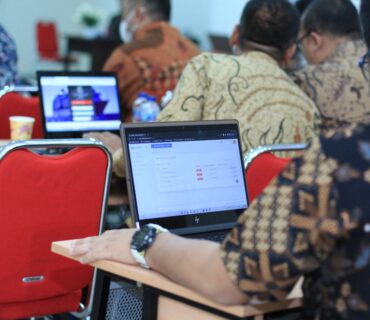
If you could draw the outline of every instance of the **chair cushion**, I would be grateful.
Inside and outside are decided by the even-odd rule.
[[[23,318],[29,318],[33,317],[77,311],[79,307],[79,302],[81,299],[81,289],[76,291],[72,292],[65,295],[58,296],[36,301],[16,303],[0,304],[0,319],[4,320],[8,320]]]
[[[246,176],[247,185],[248,189],[249,201],[251,202],[261,194],[262,192],[275,177],[278,176],[289,163],[292,159],[281,158],[277,157],[270,153],[265,153],[258,156],[251,164],[247,171]]]
[[[0,251],[2,255],[0,262],[0,306],[15,303],[23,304],[35,300],[46,300],[56,296],[63,296],[87,286],[92,281],[92,268],[54,254],[50,250],[52,242],[80,238],[97,235],[99,231],[108,159],[103,150],[96,148],[77,148],[65,154],[57,156],[41,156],[24,149],[13,151],[0,161],[0,210],[1,214],[0,233]],[[30,283],[23,283],[22,278],[44,276],[44,281]]]

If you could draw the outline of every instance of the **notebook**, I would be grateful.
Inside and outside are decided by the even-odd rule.
[[[97,73],[77,72],[38,72],[37,74],[40,97],[42,116],[45,134],[46,138],[77,138],[82,137],[83,133],[95,131],[107,131],[119,133],[119,129],[122,117],[117,83],[117,79],[114,73],[109,73],[101,72]]]
[[[235,224],[239,216],[248,206],[248,201],[238,122],[233,121],[180,122],[137,124],[122,124],[121,132],[125,157],[127,182],[132,213],[137,229],[149,223],[156,223],[176,234],[198,238],[217,240],[221,241]]]

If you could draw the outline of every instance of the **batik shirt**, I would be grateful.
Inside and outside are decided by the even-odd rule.
[[[318,130],[321,123],[319,112],[313,102],[296,86],[273,58],[262,52],[252,51],[239,56],[206,53],[192,59],[184,71],[174,94],[174,98],[158,117],[158,121],[181,121],[237,119],[239,122],[242,140],[243,154],[261,145],[272,144],[306,142],[318,134]]]
[[[326,59],[323,63],[316,65],[310,65],[304,69],[293,74],[292,77],[296,83],[315,103],[321,112],[323,120],[323,129],[337,128],[346,123],[358,122],[365,121],[370,118],[370,88],[358,64],[359,60],[367,51],[365,44],[361,41],[351,41],[339,45],[333,55]]]
[[[174,90],[183,69],[191,58],[199,54],[198,48],[192,42],[187,39],[176,29],[164,22],[153,22],[138,31],[135,35],[133,42],[124,45],[117,48],[109,58],[104,67],[104,71],[111,71],[117,73],[122,104],[124,108],[123,113],[126,121],[131,121],[132,117],[132,105],[140,92],[144,92],[156,97],[158,101],[165,95],[166,91]]]
[[[6,85],[11,85],[17,83],[17,55],[16,48],[15,44],[13,40],[0,24],[0,88],[2,88]]]
[[[327,133],[326,137],[314,140],[302,159],[295,159],[288,168],[267,187],[263,193],[240,218],[236,226],[222,245],[222,256],[231,278],[247,296],[263,301],[283,299],[301,276],[305,275],[304,293],[306,314],[321,319],[370,319],[370,140],[370,124],[353,128],[349,127],[337,133]]]

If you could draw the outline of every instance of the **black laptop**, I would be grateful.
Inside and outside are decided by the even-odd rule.
[[[156,223],[168,229],[172,232],[181,235],[218,241],[222,240],[234,225],[239,216],[248,206],[248,201],[238,123],[237,121],[208,121],[204,122],[181,122],[138,124],[122,124],[121,133],[125,156],[127,179],[132,214],[137,228],[150,223]]]
[[[100,131],[107,131],[114,132],[118,134],[122,118],[118,88],[117,79],[114,73],[101,72],[97,73],[83,72],[38,72],[37,74],[44,129],[46,138],[80,138],[85,132]]]

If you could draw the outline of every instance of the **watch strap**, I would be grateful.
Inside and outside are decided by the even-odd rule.
[[[140,264],[140,266],[141,266],[146,269],[150,269],[150,267],[147,263],[145,259],[145,255],[147,251],[151,246],[142,251],[139,251],[134,248],[131,245],[131,253],[136,262]],[[156,231],[156,237],[158,234],[170,232],[168,230],[158,225],[154,224],[149,224],[145,226],[147,227],[154,228]],[[141,229],[136,231],[137,233],[142,231]],[[151,244],[152,246],[154,242],[155,240],[155,238]]]

